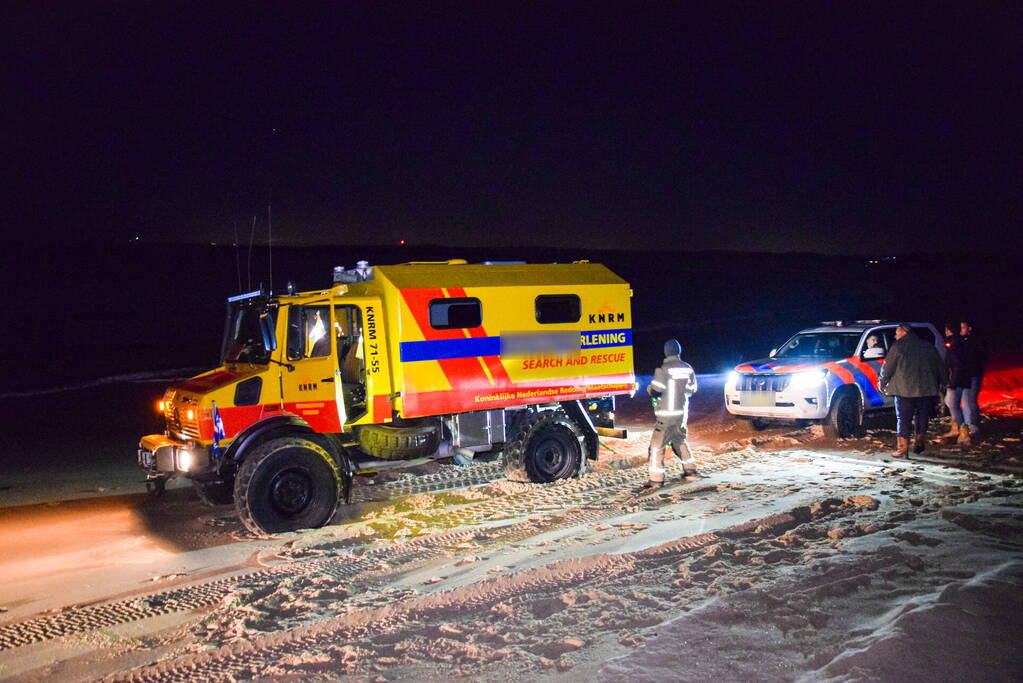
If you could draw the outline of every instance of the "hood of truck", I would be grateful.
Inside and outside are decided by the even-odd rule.
[[[198,395],[205,395],[223,387],[229,386],[242,380],[262,373],[266,369],[261,366],[237,366],[235,367],[220,367],[210,371],[173,385],[172,389]]]
[[[824,359],[817,357],[777,359],[769,357],[741,364],[735,367],[735,372],[746,373],[765,373],[784,374],[810,370],[821,367],[825,363],[832,362],[832,359]]]

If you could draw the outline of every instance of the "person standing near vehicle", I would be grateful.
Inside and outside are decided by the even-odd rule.
[[[962,352],[963,370],[969,379],[968,389],[963,392],[963,408],[965,423],[960,426],[960,443],[970,444],[971,437],[979,433],[980,411],[978,401],[979,392],[982,384],[985,367],[987,360],[987,350],[983,340],[974,330],[971,322],[963,320],[960,324],[960,332]]]
[[[640,488],[651,489],[662,487],[665,482],[664,451],[668,445],[683,464],[683,481],[694,481],[703,477],[695,469],[695,460],[687,441],[688,400],[697,390],[697,379],[693,367],[680,359],[681,345],[676,339],[669,339],[664,346],[665,359],[660,367],[656,369],[652,380],[647,390],[654,402],[656,420],[648,452],[649,480]]]
[[[970,388],[970,377],[965,371],[963,357],[962,340],[959,334],[959,325],[948,322],[945,326],[945,364],[948,384],[945,396],[945,403],[948,408],[951,419],[950,430],[940,438],[945,439],[956,439],[963,443],[963,433],[960,427],[966,424],[964,417],[964,410],[969,412],[969,404],[963,404],[964,392]],[[969,442],[969,434],[967,430],[965,441]]]
[[[943,391],[946,384],[944,363],[934,346],[928,343],[915,334],[908,323],[900,323],[895,332],[896,340],[886,357],[879,383],[882,392],[895,398],[897,422],[897,448],[893,457],[908,457],[911,437],[915,454],[923,452],[926,444],[926,431],[937,398]]]

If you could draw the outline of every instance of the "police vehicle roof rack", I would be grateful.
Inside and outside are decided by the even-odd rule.
[[[822,321],[820,325],[842,327],[852,324],[870,325],[871,324],[880,324],[886,321],[879,319],[871,319],[869,320],[859,320],[847,321],[843,320],[827,321]]]

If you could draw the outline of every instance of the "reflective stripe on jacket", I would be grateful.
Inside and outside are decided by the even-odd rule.
[[[658,398],[654,413],[658,417],[686,417],[688,410],[688,400],[697,390],[697,382],[696,375],[692,367],[677,356],[671,356],[666,358],[660,367],[655,370],[653,379],[648,387],[648,393]]]

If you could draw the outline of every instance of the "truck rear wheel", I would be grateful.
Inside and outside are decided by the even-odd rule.
[[[536,413],[526,412],[518,422],[513,435],[506,445],[503,454],[505,477],[512,481],[545,483],[576,476],[582,464],[581,432],[575,423],[562,411],[544,411]]]
[[[257,534],[269,534],[323,526],[332,518],[339,505],[341,476],[337,466],[327,451],[311,440],[295,437],[284,437],[270,440],[256,447],[242,464],[235,479],[234,496],[241,520],[247,529]]]
[[[440,444],[440,431],[437,424],[430,422],[416,424],[408,424],[399,426],[385,425],[366,425],[359,428],[358,435],[358,442],[361,450],[374,457],[387,460],[404,460],[429,456],[436,452]]]

